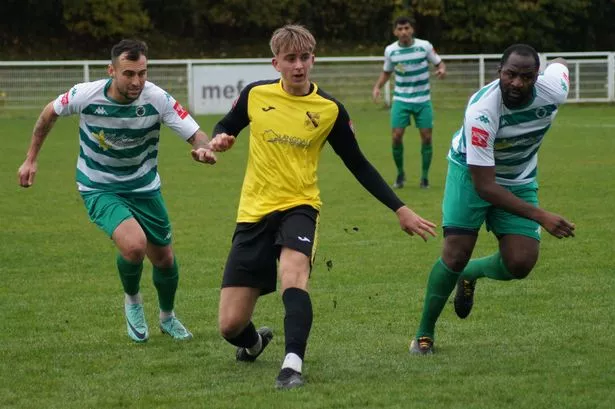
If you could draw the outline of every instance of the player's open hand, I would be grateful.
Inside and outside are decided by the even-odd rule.
[[[436,68],[435,74],[438,79],[444,79],[446,76],[446,69],[444,66],[440,66]]]
[[[558,238],[558,239],[570,237],[574,237],[575,229],[575,225],[567,220],[563,217],[559,215],[545,211],[540,220],[540,224],[552,235]]]
[[[415,234],[419,235],[426,242],[428,238],[427,233],[434,237],[436,236],[434,229],[436,227],[435,223],[422,218],[406,206],[403,206],[395,212],[398,216],[401,228],[407,233],[412,236]]]
[[[372,99],[374,103],[376,103],[378,102],[380,98],[380,94],[381,92],[380,88],[376,87],[374,87],[372,93]]]
[[[25,188],[30,187],[34,183],[34,179],[37,171],[37,163],[32,161],[26,160],[20,167],[18,171],[18,177],[20,186]]]
[[[217,159],[212,149],[202,147],[195,149],[191,150],[191,154],[193,159],[198,162],[210,164],[216,164]]]
[[[229,150],[234,144],[236,138],[234,136],[224,133],[220,133],[222,134],[218,134],[210,141],[209,146],[214,152],[223,152]]]

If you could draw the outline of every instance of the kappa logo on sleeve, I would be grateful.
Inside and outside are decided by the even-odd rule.
[[[182,106],[178,101],[176,101],[173,107],[173,108],[181,119],[183,120],[188,114],[188,113]]]
[[[488,132],[480,128],[475,127],[471,127],[471,141],[472,145],[485,148],[487,145],[489,134]]]
[[[69,91],[68,91],[62,96],[61,101],[61,105],[67,105],[69,102]]]
[[[570,83],[569,77],[567,73],[565,72],[563,72],[562,75],[567,84],[569,85]]]

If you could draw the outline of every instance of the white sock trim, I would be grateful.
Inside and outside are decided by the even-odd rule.
[[[286,368],[290,368],[300,373],[302,372],[302,360],[297,354],[293,353],[288,353],[290,354],[287,354],[282,365],[282,369]]]
[[[253,356],[258,354],[261,351],[262,347],[262,339],[261,335],[257,333],[258,335],[258,339],[257,343],[253,346],[249,348],[246,348],[246,350],[248,354]]]

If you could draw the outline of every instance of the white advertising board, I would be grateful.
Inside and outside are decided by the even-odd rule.
[[[222,114],[229,111],[242,89],[251,82],[279,78],[280,74],[275,70],[271,64],[245,64],[243,65],[219,65],[215,66],[205,65],[194,65],[192,72],[193,87],[192,91],[193,105],[190,110],[194,114]]]

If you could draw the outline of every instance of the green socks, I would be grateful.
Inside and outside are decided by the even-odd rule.
[[[432,159],[433,153],[433,148],[431,143],[429,144],[421,144],[422,170],[422,174],[421,179],[428,179],[428,174]]]
[[[132,263],[123,258],[119,253],[117,259],[117,266],[119,274],[125,293],[129,295],[136,295],[139,291],[139,285],[143,268],[143,263],[135,264]]]
[[[393,144],[392,149],[394,161],[397,168],[398,176],[403,176],[404,174],[404,168],[403,164],[404,156],[404,148],[403,143],[398,145]]]
[[[506,281],[515,279],[515,277],[509,273],[504,265],[500,252],[496,252],[495,254],[487,257],[471,260],[463,271],[461,277],[466,280],[472,281],[483,277],[487,277],[495,280]]]
[[[434,265],[428,278],[427,287],[421,320],[416,337],[427,336],[434,339],[435,324],[445,305],[449,296],[455,287],[460,274],[449,269],[440,258]]]
[[[433,149],[432,144],[422,144],[421,147],[422,168],[421,179],[428,179],[428,174],[430,167],[432,159],[433,153]],[[393,144],[392,149],[394,161],[398,172],[398,176],[404,176],[404,148],[403,143],[398,145]]]
[[[170,312],[174,310],[174,301],[179,279],[177,261],[174,259],[172,268],[163,268],[153,267],[153,281],[158,293],[159,303],[161,311]],[[139,291],[139,286],[143,268],[143,263],[134,264],[126,260],[118,253],[117,260],[117,265],[120,277],[125,293],[129,295],[136,295]]]
[[[168,268],[159,268],[155,266],[153,268],[153,281],[157,290],[160,310],[166,312],[171,312],[174,308],[174,301],[179,279],[178,270],[178,266],[175,258],[174,258],[172,267]]]

